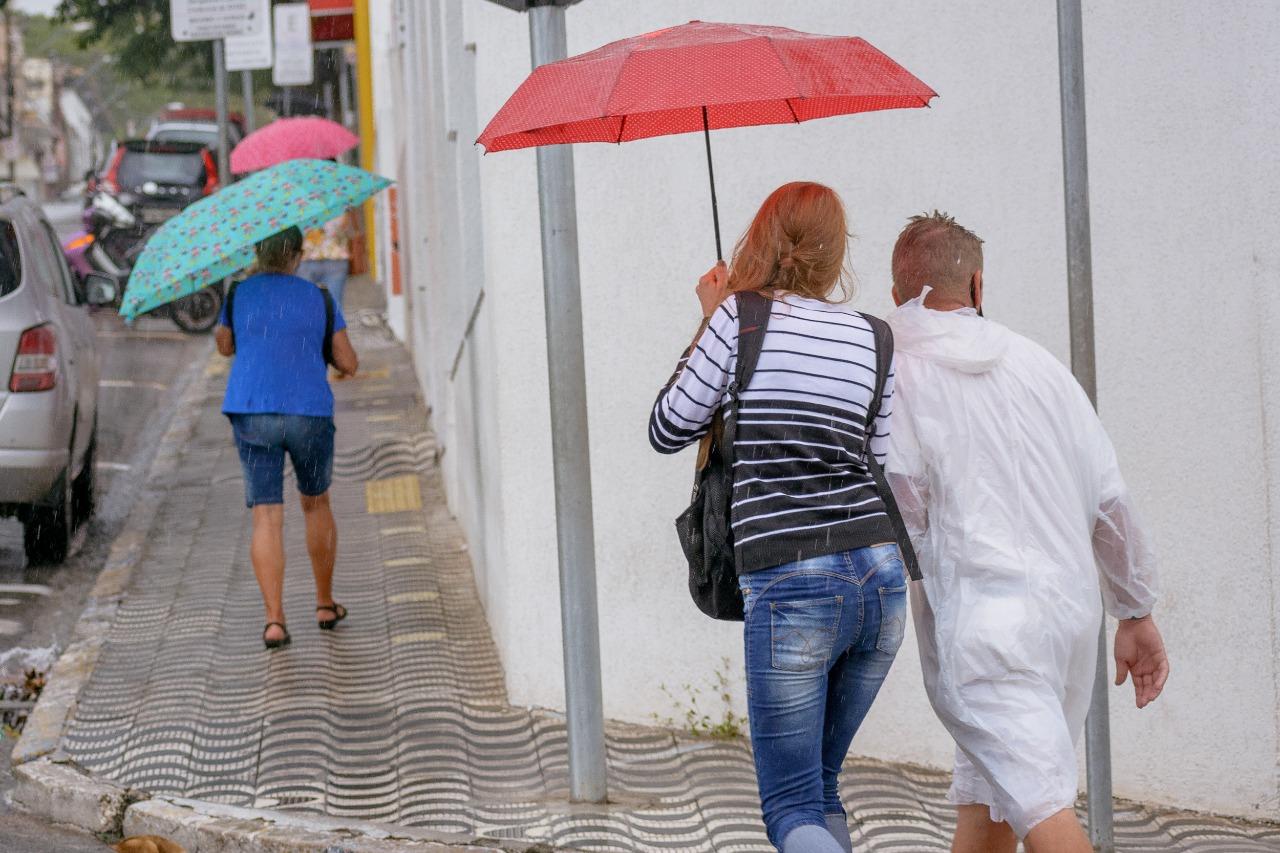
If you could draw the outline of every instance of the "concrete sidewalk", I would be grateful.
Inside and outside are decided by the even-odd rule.
[[[294,644],[271,654],[261,647],[262,606],[248,558],[249,523],[237,457],[219,407],[226,365],[216,358],[192,395],[192,413],[160,501],[133,546],[135,566],[97,646],[55,671],[50,703],[21,753],[25,781],[19,796],[30,805],[98,831],[169,835],[193,850],[437,850],[458,846],[608,850],[767,851],[747,742],[701,740],[658,729],[610,725],[608,751],[611,791],[616,803],[605,807],[568,805],[564,724],[556,713],[511,707],[506,701],[503,672],[476,594],[465,541],[446,509],[429,426],[407,354],[382,325],[372,286],[354,280],[349,295],[351,334],[362,358],[362,378],[336,384],[338,446],[332,497],[341,532],[335,595],[352,614],[334,633],[317,631],[299,507],[286,505],[286,606]],[[857,850],[947,850],[953,819],[945,774],[852,760],[847,766],[844,793]],[[1280,849],[1280,829],[1124,806],[1116,817],[1122,850],[1264,851]],[[87,817],[58,802],[86,802]],[[85,617],[103,620],[99,601]]]

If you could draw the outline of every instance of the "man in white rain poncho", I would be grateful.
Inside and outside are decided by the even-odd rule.
[[[1116,634],[1117,683],[1132,674],[1139,708],[1158,696],[1168,672],[1163,643],[1150,615],[1155,599],[1155,564],[1133,510],[1111,443],[1081,387],[1063,365],[1039,345],[982,316],[982,240],[941,213],[913,218],[899,238],[893,256],[896,391],[888,474],[918,554],[924,581],[913,585],[912,602],[926,690],[939,717],[957,742],[955,774],[949,798],[960,807],[953,851],[1013,852],[1020,836],[1034,853],[1092,850],[1074,814],[1078,773],[1074,743],[1083,729],[1094,677],[1101,606],[1120,621]]]

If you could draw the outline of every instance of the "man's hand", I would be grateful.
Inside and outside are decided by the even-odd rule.
[[[710,270],[700,278],[696,290],[701,305],[704,318],[709,318],[728,295],[728,266],[722,259]]]
[[[1114,654],[1116,665],[1116,685],[1122,685],[1128,675],[1132,675],[1137,707],[1141,709],[1154,700],[1160,695],[1170,671],[1163,641],[1152,617],[1148,615],[1140,619],[1121,619],[1115,635]]]

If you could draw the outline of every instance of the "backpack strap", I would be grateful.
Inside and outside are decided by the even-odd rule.
[[[730,393],[736,405],[738,393],[745,389],[753,374],[758,361],[771,313],[773,300],[756,291],[744,291],[736,295],[738,311],[738,335],[737,360],[734,380],[730,387]]]
[[[877,364],[875,391],[866,419],[864,454],[865,460],[891,521],[904,564],[912,580],[921,580],[922,576],[914,549],[897,505],[896,499],[888,483],[881,466],[872,451],[870,445],[889,372],[892,367],[894,342],[891,329],[887,323],[879,318],[863,313],[862,317],[868,322],[874,332]]]
[[[325,319],[324,336],[322,346],[322,352],[325,364],[334,365],[333,348],[333,341],[336,309],[334,297],[326,287],[320,286],[319,288],[323,296],[325,312]]]
[[[761,293],[754,291],[743,291],[736,294],[738,315],[737,356],[734,376],[728,388],[730,400],[727,405],[718,410],[714,418],[720,419],[722,431],[718,443],[725,470],[732,471],[737,424],[737,416],[741,393],[748,385],[756,367],[771,314],[773,300]]]
[[[233,352],[235,347],[235,336],[233,312],[234,300],[235,293],[240,281],[236,280],[230,284],[225,297],[225,314],[227,321],[226,325],[230,332]]]

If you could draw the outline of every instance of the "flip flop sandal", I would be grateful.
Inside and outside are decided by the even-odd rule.
[[[317,606],[317,613],[321,611],[331,611],[336,614],[335,618],[329,619],[318,619],[318,625],[321,630],[333,630],[339,622],[346,618],[348,613],[347,609],[342,605],[335,602],[329,605]]]
[[[268,622],[264,628],[263,637],[264,647],[269,650],[281,648],[288,646],[291,642],[291,637],[284,623],[278,622]],[[281,628],[283,632],[283,636],[275,639],[270,639],[266,637],[266,632],[273,626],[277,626]]]

